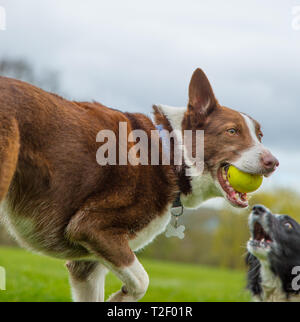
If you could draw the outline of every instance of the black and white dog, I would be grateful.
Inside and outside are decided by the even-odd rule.
[[[273,215],[266,207],[259,205],[255,205],[249,218],[249,224],[251,233],[251,237],[247,244],[248,253],[246,261],[249,267],[248,276],[248,288],[251,292],[255,301],[293,301],[300,302],[300,225],[293,219],[286,215]]]

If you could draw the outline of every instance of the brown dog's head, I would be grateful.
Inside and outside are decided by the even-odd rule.
[[[260,124],[249,116],[226,107],[220,105],[215,97],[211,86],[205,74],[201,69],[197,69],[192,76],[189,87],[189,99],[187,108],[174,108],[169,106],[157,105],[154,109],[165,116],[173,130],[180,130],[183,134],[185,130],[204,130],[204,171],[201,176],[191,178],[191,193],[182,197],[182,201],[186,207],[196,207],[203,201],[210,198],[218,196],[222,196],[230,202],[233,206],[240,207],[248,207],[247,195],[236,191],[231,187],[226,179],[226,171],[231,164],[242,171],[253,174],[257,174],[268,176],[274,172],[279,163],[278,161],[262,143],[262,133]],[[196,145],[192,144],[193,155],[195,155]]]

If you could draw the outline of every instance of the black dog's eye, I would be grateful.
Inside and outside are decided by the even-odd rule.
[[[229,129],[228,128],[227,132],[232,135],[233,135],[237,134],[237,130],[233,128]]]
[[[288,229],[293,229],[293,227],[291,223],[287,222],[283,225]]]

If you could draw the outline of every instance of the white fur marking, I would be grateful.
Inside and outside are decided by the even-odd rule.
[[[211,198],[222,196],[222,188],[219,188],[215,185],[219,182],[214,180],[209,172],[207,172],[200,176],[195,176],[191,178],[192,194],[182,195],[181,200],[184,207],[193,209],[198,207],[203,202]]]
[[[253,140],[253,142],[258,143],[256,144],[261,144],[258,139],[256,133],[255,125],[253,121],[254,120],[252,120],[246,115],[242,113],[240,113],[244,119],[249,130],[251,136]]]
[[[239,159],[234,162],[232,162],[233,165],[243,171],[250,173],[262,173],[263,169],[262,168],[261,157],[263,153],[267,151],[265,147],[263,145],[258,139],[256,135],[255,130],[254,122],[247,116],[241,113],[249,130],[253,143],[252,147],[251,147],[242,153]]]
[[[214,180],[209,172],[205,172],[200,175],[196,175],[199,173],[199,169],[191,164],[194,164],[189,160],[187,151],[184,145],[183,146],[183,153],[185,162],[190,168],[191,179],[192,193],[187,195],[182,195],[181,200],[183,204],[186,208],[196,208],[203,202],[211,198],[219,196],[223,196],[222,191],[223,191],[218,182]],[[178,136],[177,138],[178,142],[183,142],[182,133],[182,123],[186,109],[185,107],[178,108],[165,105],[157,105],[158,109],[166,116],[169,121],[172,128]]]
[[[134,261],[130,266],[122,268],[113,268],[112,270],[120,280],[124,283],[127,293],[124,293],[122,290],[114,294],[109,298],[108,302],[128,302],[137,301],[143,297],[147,290],[149,283],[149,279],[148,275],[139,261],[136,257]]]
[[[86,281],[80,281],[73,279],[70,274],[70,281],[72,293],[73,300],[76,302],[103,302],[105,294],[104,288],[105,282],[105,277],[108,271],[106,267],[99,263],[92,273],[89,276]]]
[[[181,134],[182,128],[182,123],[186,109],[185,107],[175,107],[164,105],[157,105],[157,106],[161,113],[165,115],[170,123],[171,126],[173,130],[179,130]]]
[[[164,215],[157,217],[148,224],[144,229],[137,233],[137,235],[134,239],[130,240],[129,244],[132,250],[136,251],[144,247],[148,244],[152,242],[155,237],[163,232],[170,221],[171,217],[170,211],[168,210]]]
[[[282,302],[287,301],[286,295],[283,290],[282,285],[282,284],[279,277],[275,276],[271,270],[267,261],[268,260],[261,260],[261,274],[263,293],[263,301],[272,302]]]

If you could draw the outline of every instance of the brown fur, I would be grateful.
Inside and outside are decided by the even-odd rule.
[[[188,108],[183,121],[182,127],[183,131],[188,129],[197,130],[204,130],[205,134],[204,141],[204,156],[206,169],[215,173],[215,167],[223,162],[233,161],[240,156],[241,152],[250,148],[252,144],[251,136],[248,127],[240,113],[231,109],[220,105],[216,99],[210,84],[205,74],[196,70],[192,77],[189,89],[189,101]],[[237,135],[231,135],[226,131],[232,128],[238,129]],[[261,132],[259,124],[255,121],[257,131],[257,135]],[[193,151],[195,151],[195,142],[193,142]],[[206,85],[200,87],[198,83]],[[201,107],[206,106],[204,111]]]
[[[248,127],[240,113],[236,111],[219,104],[215,96],[211,86],[205,74],[198,68],[192,76],[189,88],[189,98],[188,107],[182,123],[182,131],[187,130],[204,130],[204,149],[205,167],[206,171],[211,171],[214,176],[216,175],[216,168],[223,162],[233,161],[240,156],[240,153],[250,148],[252,144],[252,139]],[[155,120],[157,124],[163,124],[164,128],[172,132],[172,128],[166,116],[162,115],[155,105],[154,110]],[[183,179],[180,181],[182,186],[185,183],[183,190],[186,194],[191,192],[189,183]],[[235,127],[238,131],[237,135],[230,135],[227,130]],[[260,124],[252,119],[255,123],[256,127],[256,135],[261,134]],[[193,140],[192,149],[192,156],[196,149],[195,142]],[[197,135],[193,135],[194,140]]]
[[[60,258],[71,260],[67,265],[73,282],[87,280],[96,267],[94,260],[101,260],[102,264],[108,267],[128,285],[113,296],[111,300],[138,299],[143,295],[148,285],[147,275],[139,265],[129,243],[145,228],[160,217],[165,220],[164,216],[179,191],[184,195],[192,194],[191,178],[185,175],[186,165],[173,166],[173,154],[171,154],[171,165],[115,165],[100,166],[96,160],[97,149],[102,145],[96,142],[98,131],[110,129],[119,137],[119,122],[127,122],[127,133],[137,129],[145,131],[149,139],[148,152],[150,148],[151,130],[155,130],[155,126],[149,118],[140,113],[124,113],[104,106],[98,103],[72,102],[23,82],[0,76],[0,201],[3,201],[4,217],[9,227],[19,242],[27,248]],[[189,89],[189,104],[181,125],[182,130],[205,130],[205,171],[210,171],[215,177],[217,168],[223,162],[234,159],[252,144],[249,131],[242,116],[237,112],[218,104],[208,80],[204,73],[198,69],[193,75]],[[154,117],[157,124],[162,124],[169,132],[173,130],[167,117],[154,105]],[[227,130],[233,126],[239,132],[235,135],[229,134]],[[162,142],[159,140],[159,156],[162,161]],[[128,143],[127,152],[133,147],[135,143]],[[260,132],[260,126],[256,123],[257,136]],[[117,145],[117,164],[120,157]],[[134,263],[132,270],[124,270]],[[151,152],[148,153],[148,163],[151,159]],[[175,142],[171,141],[171,153]],[[192,151],[196,150],[193,142]]]
[[[203,124],[197,129],[203,129],[205,132],[204,144],[205,150],[204,157],[205,155],[205,163],[210,170],[217,165],[228,160],[233,161],[240,156],[241,151],[243,151],[251,147],[252,141],[248,127],[247,127],[243,118],[240,114],[235,111],[225,107],[217,105],[212,111]],[[238,129],[238,135],[232,135],[226,131],[232,128]]]
[[[81,103],[71,102],[30,85],[19,81],[0,77],[0,109],[2,116],[0,139],[1,149],[1,173],[5,173],[0,182],[2,200],[5,194],[12,176],[14,174],[7,197],[7,206],[15,221],[26,218],[32,220],[35,227],[34,242],[30,243],[31,236],[22,236],[25,232],[18,232],[20,241],[30,248],[61,258],[78,258],[92,252],[103,257],[117,266],[127,265],[133,260],[133,254],[128,245],[128,239],[132,238],[156,216],[163,214],[167,206],[173,199],[177,190],[176,177],[171,166],[99,166],[96,161],[96,152],[100,145],[96,140],[97,133],[103,129],[111,129],[118,133],[118,122],[128,122],[128,132],[135,128],[143,129],[148,133],[156,128],[146,116],[139,114],[125,114],[96,103]],[[20,141],[19,158],[16,166],[16,156],[18,152],[19,136],[20,131]]]
[[[72,277],[78,281],[85,281],[89,276],[95,269],[99,263],[95,261],[69,261],[65,264],[70,273]]]
[[[19,133],[16,120],[14,118],[7,116],[0,116],[0,121],[1,125],[0,132],[0,165],[1,163],[0,172],[0,201],[4,198],[8,190],[13,176],[16,168],[18,158],[19,146]]]

